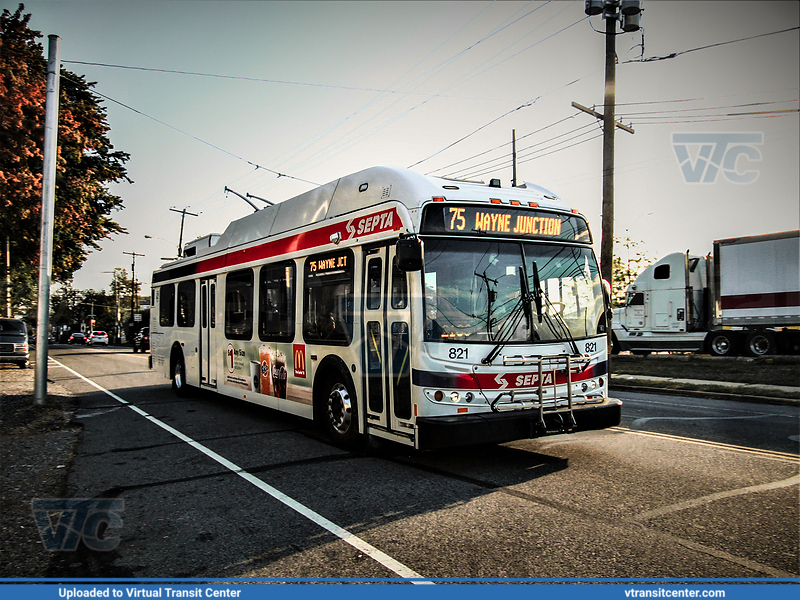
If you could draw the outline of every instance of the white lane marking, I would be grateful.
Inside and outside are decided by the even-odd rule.
[[[718,500],[743,495],[788,487],[800,484],[800,475],[796,475],[792,477],[784,480],[720,492],[658,508],[632,516],[630,519],[634,521],[640,521],[659,516],[711,503]]]
[[[98,411],[93,412],[86,414],[76,414],[74,418],[81,419],[91,418],[117,411],[123,407],[114,407],[109,409]]]
[[[395,573],[404,579],[419,580],[410,582],[416,584],[432,584],[434,582],[423,580],[422,576],[355,535],[344,529],[246,471],[234,463],[139,408],[65,365],[56,361],[62,367],[95,388],[127,406],[140,415],[196,449],[250,483],[318,525],[332,533],[361,552]]]

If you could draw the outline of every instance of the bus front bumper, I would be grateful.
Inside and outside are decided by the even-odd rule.
[[[525,410],[502,412],[493,412],[441,417],[417,417],[418,450],[428,450],[451,447],[481,444],[494,444],[558,433],[583,431],[601,429],[619,425],[621,418],[621,408],[622,404],[621,400],[607,398],[603,403],[583,405],[573,407],[576,428],[567,427],[569,418],[567,413],[544,412],[545,428],[542,427],[538,410]]]

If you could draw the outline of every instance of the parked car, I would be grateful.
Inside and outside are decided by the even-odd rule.
[[[88,338],[88,345],[104,345],[108,346],[109,341],[107,332],[102,331],[92,331]]]
[[[85,334],[80,332],[75,332],[70,335],[68,340],[68,344],[87,344],[87,338]]]
[[[143,352],[150,349],[150,342],[149,329],[148,327],[144,327],[135,335],[133,343],[133,352],[141,351]]]
[[[21,368],[27,368],[29,364],[29,351],[28,336],[26,324],[22,321],[17,319],[4,318],[0,320],[0,362],[7,363],[15,363]]]

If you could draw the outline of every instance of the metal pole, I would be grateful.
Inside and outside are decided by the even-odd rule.
[[[43,178],[38,296],[37,339],[34,392],[34,405],[44,406],[46,402],[47,390],[48,334],[49,326],[50,282],[52,273],[53,223],[54,208],[57,147],[60,71],[60,37],[49,34],[49,49],[47,78],[43,159]]]
[[[7,233],[6,238],[6,312],[6,317],[10,318],[12,317],[11,298],[11,280],[10,269],[11,265],[10,256],[10,237]]]

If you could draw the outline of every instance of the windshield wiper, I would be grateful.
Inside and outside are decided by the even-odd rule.
[[[504,322],[498,335],[498,342],[487,356],[481,360],[482,364],[491,364],[503,348],[513,336],[523,316],[526,318],[529,330],[531,330],[531,319],[532,317],[530,308],[531,296],[523,269],[520,267],[520,285],[521,289],[520,296],[516,303],[509,313]]]
[[[541,324],[543,319],[542,304],[542,293],[537,263],[534,261],[532,264],[533,288],[534,286],[533,297],[537,314],[537,321]]]

